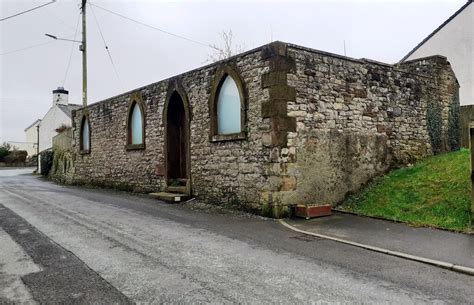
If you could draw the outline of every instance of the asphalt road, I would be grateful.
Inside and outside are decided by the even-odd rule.
[[[474,277],[333,242],[305,236],[288,230],[273,220],[242,214],[195,207],[195,203],[170,205],[151,199],[121,192],[60,186],[28,174],[28,170],[0,170],[0,202],[11,215],[6,219],[14,219],[32,226],[29,231],[39,230],[30,238],[41,240],[40,245],[48,240],[58,248],[51,248],[57,252],[65,251],[71,255],[58,254],[74,262],[74,269],[62,269],[61,265],[51,264],[63,276],[53,285],[56,293],[66,295],[71,282],[90,279],[104,286],[104,292],[123,300],[121,294],[133,302],[188,303],[318,303],[330,302],[371,303],[392,302],[407,304],[432,303],[474,304]],[[41,289],[42,278],[31,276],[28,282],[26,277],[45,268],[28,241],[23,238],[20,229],[11,229],[19,223],[0,219],[0,240],[8,240],[0,245],[0,255],[9,259],[0,259],[0,300],[21,301],[35,299],[35,289]],[[14,260],[16,256],[25,260],[24,268],[12,273],[10,264],[19,264]],[[48,278],[51,282],[56,279],[53,272]],[[39,257],[51,259],[44,252]]]

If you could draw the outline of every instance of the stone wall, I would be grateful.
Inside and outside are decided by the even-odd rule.
[[[282,144],[268,167],[273,176],[270,181],[277,181],[267,196],[273,205],[285,206],[293,203],[316,204],[335,204],[343,200],[348,193],[355,192],[372,178],[385,172],[393,167],[415,162],[432,154],[451,150],[448,139],[449,113],[452,106],[460,103],[455,97],[458,89],[457,81],[446,59],[439,56],[413,61],[397,67],[364,59],[358,60],[296,46],[289,45],[286,57],[294,63],[287,70],[287,91],[295,93],[287,102],[288,117],[295,120],[296,130],[288,130],[286,144]]]
[[[140,192],[158,192],[165,187],[164,174],[165,161],[164,146],[165,131],[163,114],[165,105],[172,92],[176,90],[186,95],[190,116],[190,155],[192,190],[194,195],[213,202],[238,204],[250,209],[260,209],[259,191],[265,187],[266,181],[264,175],[265,165],[269,155],[268,148],[262,145],[262,134],[270,129],[269,121],[261,117],[261,103],[268,98],[268,93],[262,90],[261,75],[269,69],[267,63],[261,60],[260,48],[220,62],[167,79],[106,100],[76,111],[73,116],[76,158],[74,183],[88,183]],[[238,73],[243,82],[247,99],[245,112],[247,118],[244,130],[246,134],[245,139],[230,141],[210,141],[210,94],[218,69],[224,66],[229,67]],[[128,109],[132,95],[139,95],[145,106],[145,150],[127,150],[127,123]],[[88,115],[91,128],[91,147],[90,154],[79,154],[80,123],[84,114]]]
[[[455,76],[445,58],[437,56],[393,66],[368,60],[359,60],[278,42],[270,44],[217,63],[170,78],[103,101],[73,112],[74,183],[86,183],[141,192],[154,192],[164,189],[166,172],[164,111],[172,92],[178,92],[185,101],[190,125],[190,169],[192,194],[213,203],[232,203],[240,207],[279,217],[285,214],[288,205],[297,203],[336,204],[350,192],[355,192],[370,179],[394,167],[414,162],[429,155],[454,149],[449,136],[454,125],[450,123],[460,101],[455,98],[458,88]],[[211,133],[211,101],[218,75],[224,68],[234,70],[242,80],[246,100],[244,104],[244,137],[217,142]],[[143,104],[145,112],[145,149],[127,150],[127,123],[129,107],[133,99],[139,99]],[[89,118],[91,130],[91,153],[82,154],[79,149],[80,126],[84,115]]]
[[[399,65],[400,68],[406,69],[414,74],[419,76],[418,79],[422,81],[421,88],[421,100],[426,103],[426,126],[430,139],[433,153],[440,153],[458,149],[460,145],[460,114],[459,85],[452,69],[445,56],[432,56],[431,57],[421,58],[415,60],[407,61]]]

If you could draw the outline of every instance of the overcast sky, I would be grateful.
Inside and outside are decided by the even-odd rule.
[[[262,0],[244,1],[163,1],[141,0],[115,1],[89,0],[97,5],[167,31],[207,44],[221,42],[219,32],[231,29],[235,37],[235,41],[249,49],[265,44],[274,39],[344,55],[344,39],[348,56],[359,58],[363,57],[390,63],[395,63],[465,3],[466,0],[384,0],[266,1]],[[57,2],[34,11],[0,22],[0,65],[1,69],[0,90],[0,141],[25,141],[24,129],[35,120],[43,117],[52,104],[52,90],[63,85],[70,93],[70,102],[81,104],[82,77],[81,56],[78,46],[69,42],[53,40],[43,35],[49,33],[59,37],[73,38],[78,20],[80,0],[57,0]],[[171,36],[126,20],[95,7],[88,6],[87,18],[88,28],[88,104],[140,87],[203,65],[212,53],[210,48]],[[51,1],[46,0],[0,0],[0,19]],[[117,78],[102,41],[93,13],[95,14],[111,54],[121,81]],[[19,51],[14,51],[43,43],[48,44]],[[65,78],[71,51],[72,55],[70,67]],[[80,40],[80,25],[76,39]]]

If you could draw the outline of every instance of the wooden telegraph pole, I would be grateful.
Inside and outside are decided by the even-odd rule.
[[[469,143],[471,158],[470,157],[471,171],[471,203],[470,218],[470,222],[471,228],[473,228],[474,230],[474,123],[470,123],[469,126]]]
[[[85,108],[87,105],[87,54],[86,33],[86,1],[88,0],[82,0],[82,5],[81,9],[82,13],[82,43],[80,47],[80,49],[82,52],[83,74],[83,91],[82,95],[83,105]]]

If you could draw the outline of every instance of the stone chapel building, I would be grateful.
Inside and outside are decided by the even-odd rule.
[[[356,191],[371,179],[395,166],[404,165],[434,154],[458,148],[456,117],[459,110],[458,83],[449,63],[443,56],[432,56],[392,65],[361,59],[355,59],[281,42],[274,42],[221,61],[169,78],[73,111],[73,143],[74,163],[71,174],[72,183],[92,184],[142,192],[182,193],[216,203],[229,202],[267,215],[282,216],[290,204],[334,204],[344,199],[347,194]]]

